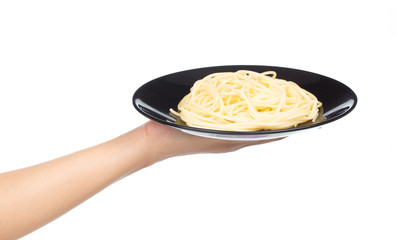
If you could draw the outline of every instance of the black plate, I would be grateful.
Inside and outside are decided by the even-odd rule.
[[[143,115],[153,120],[161,123],[181,130],[188,133],[200,136],[231,140],[254,140],[269,139],[288,136],[295,133],[310,129],[315,128],[339,119],[352,111],[355,107],[357,103],[357,96],[351,89],[342,83],[331,78],[307,71],[282,67],[250,65],[232,65],[230,66],[220,66],[200,68],[178,72],[163,76],[148,82],[139,88],[133,95],[133,105]],[[185,95],[189,93],[194,82],[212,73],[221,72],[234,72],[238,70],[249,70],[258,72],[262,72],[271,70],[277,72],[277,78],[283,79],[295,82],[303,88],[314,94],[323,104],[323,114],[324,120],[287,129],[281,130],[266,130],[246,132],[242,132],[224,131],[191,127],[182,124],[169,114],[169,109],[172,108],[176,110],[179,102]]]

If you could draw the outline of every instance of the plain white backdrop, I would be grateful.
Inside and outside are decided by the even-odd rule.
[[[394,118],[396,51],[396,9],[394,1],[250,1],[109,1],[0,1],[0,173],[46,161],[109,140],[148,121],[134,109],[131,102],[132,94],[145,82],[169,73],[199,67],[233,64],[272,65],[303,69],[335,78],[352,88],[358,96],[358,107],[349,115],[322,128],[293,136],[278,142],[247,148],[236,152],[217,155],[206,154],[173,158],[142,170],[116,183],[50,224],[23,238],[27,240],[60,239],[137,239],[141,240],[164,239],[305,239],[396,239],[396,171],[394,137],[396,133]]]

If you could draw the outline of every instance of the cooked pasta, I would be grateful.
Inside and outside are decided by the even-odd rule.
[[[192,87],[190,93],[185,96],[178,104],[178,111],[170,109],[171,113],[181,118],[187,125],[192,127],[231,131],[279,130],[297,126],[298,124],[310,121],[315,121],[318,117],[320,108],[322,104],[313,94],[303,89],[293,82],[276,78],[277,74],[273,71],[269,71],[260,73],[244,70],[233,72],[213,73],[200,80],[196,81]]]

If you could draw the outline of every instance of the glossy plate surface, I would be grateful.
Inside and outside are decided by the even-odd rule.
[[[245,65],[233,65],[229,66],[222,66],[208,67],[189,70],[174,73],[157,78],[144,84],[134,93],[132,101],[134,106],[140,113],[149,118],[160,123],[176,128],[190,134],[206,137],[230,140],[258,140],[285,137],[295,133],[319,127],[339,119],[352,111],[355,107],[357,103],[357,96],[348,86],[334,79],[311,72],[295,69],[271,66]],[[189,93],[194,82],[212,73],[221,72],[234,72],[239,70],[249,70],[258,72],[271,71],[277,71],[277,78],[295,82],[301,87],[313,93],[323,104],[323,114],[324,120],[315,123],[305,124],[292,128],[280,130],[266,130],[246,132],[242,132],[224,131],[191,127],[185,125],[168,113],[170,108],[177,110],[177,105],[182,98]]]

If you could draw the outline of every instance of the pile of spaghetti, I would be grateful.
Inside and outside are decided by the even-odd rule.
[[[181,118],[188,126],[218,130],[237,131],[274,130],[289,128],[308,121],[315,121],[318,117],[320,108],[322,104],[313,94],[303,89],[293,82],[276,78],[276,72],[270,71],[260,73],[244,70],[240,70],[236,72],[231,72],[213,73],[200,80],[196,81],[191,89],[191,92],[182,99],[178,105],[178,111],[170,109],[171,113]]]

